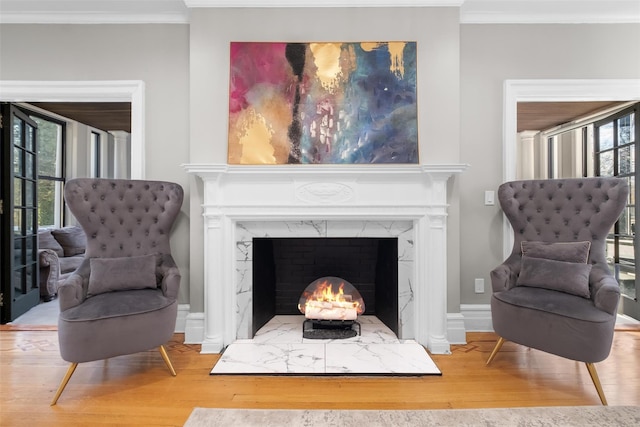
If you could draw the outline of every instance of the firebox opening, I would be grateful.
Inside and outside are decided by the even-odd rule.
[[[252,336],[276,315],[299,315],[298,304],[300,296],[308,285],[322,276],[333,276],[343,278],[352,284],[361,295],[366,306],[366,314],[376,316],[397,335],[399,331],[398,290],[398,238],[253,238],[253,311]]]

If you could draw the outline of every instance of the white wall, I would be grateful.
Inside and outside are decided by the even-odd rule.
[[[44,81],[65,80],[142,80],[145,84],[145,147],[146,169],[145,178],[178,182],[185,188],[185,203],[172,234],[172,248],[183,277],[179,298],[181,303],[189,301],[189,188],[187,176],[180,165],[189,162],[189,39],[189,27],[185,25],[24,25],[2,24],[0,28],[0,80],[40,80]]]
[[[503,83],[505,79],[617,79],[640,78],[640,50],[637,45],[640,38],[640,24],[606,25],[602,24],[530,25],[461,25],[461,161],[470,163],[472,168],[460,178],[460,195],[462,215],[461,226],[461,301],[466,304],[489,303],[490,286],[484,294],[474,294],[473,278],[484,278],[489,284],[489,271],[503,261],[502,242],[502,217],[498,206],[483,206],[484,190],[496,190],[503,180],[502,155]]]

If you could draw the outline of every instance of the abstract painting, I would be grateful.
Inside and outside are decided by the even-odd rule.
[[[230,74],[228,164],[351,164],[418,163],[416,83],[416,42],[281,43],[273,42],[232,42],[230,46]]]

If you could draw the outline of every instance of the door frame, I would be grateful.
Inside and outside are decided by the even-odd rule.
[[[131,179],[145,179],[145,85],[143,81],[137,80],[81,81],[32,81],[0,80],[0,101],[7,102],[131,102]]]
[[[37,213],[38,209],[37,198],[37,123],[13,103],[4,103],[1,105],[3,123],[2,134],[3,144],[0,156],[3,162],[14,162],[16,148],[21,152],[21,165],[17,173],[14,165],[8,165],[2,172],[2,199],[7,202],[3,209],[0,227],[5,234],[1,243],[3,268],[0,290],[3,301],[0,323],[11,322],[37,305],[40,300],[40,293],[38,269],[37,237],[38,233]],[[23,242],[18,252],[19,261],[16,263],[15,199],[16,191],[19,195],[20,205],[19,239]],[[18,120],[22,122],[19,145],[16,147],[14,128]],[[16,290],[15,275],[16,271],[21,271],[20,280],[28,283],[21,283],[19,292]],[[31,144],[24,143],[28,138],[27,126],[32,129]],[[17,178],[22,184],[16,189],[15,183]],[[26,189],[31,181],[31,193]]]
[[[131,167],[130,178],[135,179],[145,179],[145,85],[143,81],[137,80],[103,81],[38,81],[0,80],[0,101],[12,103],[45,102],[131,102]]]
[[[516,179],[517,151],[517,102],[572,102],[595,101],[640,101],[640,79],[596,79],[592,80],[584,79],[543,79],[537,80],[530,79],[526,80],[505,80],[503,90],[503,183]],[[503,254],[505,259],[510,255],[513,245],[513,235],[509,222],[505,219],[503,223]]]
[[[640,101],[640,79],[535,79],[515,80],[509,79],[504,81],[503,90],[503,182],[511,181],[516,179],[517,149],[517,102],[575,102],[598,101]],[[511,227],[508,221],[503,221],[503,254],[505,259],[510,255],[513,245],[513,236],[511,232]]]

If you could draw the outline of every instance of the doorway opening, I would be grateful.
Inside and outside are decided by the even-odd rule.
[[[126,102],[131,104],[131,137],[130,141],[131,159],[130,177],[136,179],[144,179],[144,83],[140,81],[93,81],[89,82],[75,81],[70,82],[58,81],[0,81],[0,101],[11,103],[64,101],[69,102]],[[16,289],[14,275],[3,277],[0,292],[5,300],[0,309],[3,324],[17,318],[19,304],[13,304],[12,291]],[[13,224],[4,221],[0,230],[0,240],[7,243],[0,253],[3,266],[12,265],[11,271],[17,266],[22,266],[14,256],[16,252],[14,245],[20,241],[14,239]],[[13,179],[3,179],[1,199],[5,201],[4,208],[13,212],[13,207],[9,207],[6,202],[14,200]],[[38,280],[37,267],[35,274],[25,275],[29,282],[25,288],[38,290]],[[12,156],[3,156],[3,171],[5,163],[11,165]],[[30,254],[35,256],[37,245],[32,245]],[[38,305],[39,300],[33,297],[31,307]],[[37,225],[34,221],[33,231],[37,231]]]
[[[517,179],[518,151],[519,136],[517,131],[518,115],[518,103],[557,102],[623,102],[640,101],[640,79],[625,79],[615,80],[506,80],[504,84],[503,125],[503,181],[509,181]],[[640,320],[640,305],[636,299],[632,305],[630,299],[623,297],[621,306],[624,314]],[[508,221],[504,221],[503,234],[503,253],[505,258],[509,256],[513,245],[513,238]]]

